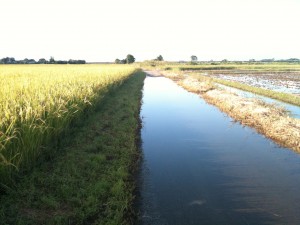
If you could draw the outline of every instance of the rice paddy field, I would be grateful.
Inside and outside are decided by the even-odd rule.
[[[137,169],[140,156],[139,147],[139,133],[140,123],[139,112],[141,103],[143,82],[146,75],[134,66],[124,65],[20,65],[16,66],[0,66],[1,89],[0,94],[0,116],[1,120],[0,127],[1,148],[0,155],[0,224],[6,225],[15,224],[24,225],[47,224],[51,225],[66,224],[132,224],[135,218],[135,213],[133,209],[135,184],[134,174]]]
[[[14,181],[15,176],[32,168],[38,158],[53,154],[47,150],[46,146],[50,144],[54,146],[58,144],[64,132],[77,121],[86,117],[93,107],[103,99],[110,90],[121,85],[129,76],[136,72],[135,68],[131,66],[97,65],[24,65],[1,65],[0,70],[0,181],[1,187],[4,188],[11,185]]]
[[[214,69],[205,71],[205,67],[201,72],[201,74],[206,76],[232,81],[236,81],[245,84],[253,86],[290,94],[300,95],[300,68],[297,64],[295,65],[276,65],[271,66],[263,65],[265,66],[258,66],[230,67],[222,67],[219,69]]]
[[[201,63],[194,65],[189,64],[167,63],[160,63],[162,62],[154,63],[148,62],[141,65],[143,67],[149,70],[155,70],[164,71],[164,73],[179,75],[206,77],[213,80],[214,82],[262,95],[276,99],[285,102],[300,106],[300,64],[296,63],[236,63],[232,62],[226,63]]]
[[[283,101],[300,106],[300,68],[299,64],[275,64],[267,65],[252,65],[242,66],[240,65],[236,66],[228,67],[224,71],[224,68],[219,69],[205,70],[201,70],[196,72],[192,70],[188,70],[187,74],[196,74],[208,77],[213,78],[215,82],[263,95]]]
[[[299,89],[300,64],[200,64],[194,65],[158,62],[148,62],[130,65],[0,65],[0,223],[24,225],[45,224],[51,225],[76,224],[167,224],[197,224],[202,221],[206,224],[240,224],[242,220],[254,224],[276,221],[280,224],[296,224],[300,219],[297,212],[292,212],[291,206],[299,206],[299,201],[293,202],[294,197],[290,199],[288,193],[298,197],[299,175],[290,171],[299,171],[299,118],[292,118],[285,109],[254,98],[245,98],[221,88],[220,84],[287,102],[296,107],[300,105]],[[287,195],[275,204],[270,203],[288,187],[276,184],[274,176],[282,172],[282,179],[290,179],[283,183],[292,185],[290,191],[284,191]],[[274,188],[269,198],[257,193],[255,202],[248,201],[247,187],[269,193],[269,186]],[[237,187],[246,197],[238,200],[239,193],[233,193],[231,188],[226,189],[227,195],[223,196],[224,186],[220,180]],[[264,208],[264,215],[272,211],[270,218],[260,217],[261,211],[252,211],[259,206]],[[228,179],[237,175],[236,171],[241,171],[240,178],[247,179],[243,185],[238,184],[241,180]],[[286,164],[283,172],[276,159]],[[253,166],[257,161],[257,157],[264,159],[258,166]],[[291,205],[287,213],[283,210],[287,205]],[[232,170],[231,166],[240,166],[238,170]],[[253,159],[253,164],[249,163],[249,154]],[[261,186],[250,186],[266,182]],[[213,195],[218,200],[211,201]],[[257,167],[265,172],[256,171]],[[142,71],[140,67],[151,71]],[[178,192],[181,198],[178,204]],[[237,213],[246,209],[245,213]],[[292,158],[286,162],[286,157]],[[224,161],[229,165],[224,167]],[[200,173],[203,177],[198,179]]]

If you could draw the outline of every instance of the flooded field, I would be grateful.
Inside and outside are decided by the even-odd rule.
[[[260,95],[250,92],[245,91],[232,87],[216,83],[216,85],[220,88],[225,90],[231,93],[234,93],[242,97],[249,98],[254,98],[259,99],[267,103],[274,104],[275,106],[282,107],[288,111],[290,117],[296,118],[300,119],[300,107],[290,104],[274,99]]]
[[[257,87],[265,88],[270,90],[288,93],[293,94],[300,95],[300,71],[284,71],[286,72],[278,71],[280,72],[272,71],[262,71],[244,70],[240,70],[242,71],[236,70],[238,71],[212,71],[203,73],[203,74],[211,77],[224,79],[227,80],[240,82],[249,85]]]
[[[207,104],[198,96],[188,92],[178,86],[172,81],[162,77],[147,77],[145,81],[143,102],[141,116],[143,122],[142,137],[144,157],[140,177],[140,192],[139,205],[140,211],[139,224],[145,225],[166,224],[174,225],[179,224],[295,224],[300,224],[300,156],[289,149],[280,148],[271,141],[258,134],[254,130],[235,123],[216,108]]]

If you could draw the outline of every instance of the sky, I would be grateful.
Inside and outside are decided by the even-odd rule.
[[[300,0],[175,0],[171,1],[160,0],[50,0],[0,0],[0,58],[7,57],[13,57],[17,59],[32,58],[36,59],[43,58],[49,59],[52,55],[56,60],[84,59],[90,62],[107,62],[125,58],[127,54],[131,54],[139,61],[153,59],[161,54],[165,60],[171,61],[190,60],[190,55],[196,55],[199,60],[241,60],[275,58],[275,59],[300,58]]]

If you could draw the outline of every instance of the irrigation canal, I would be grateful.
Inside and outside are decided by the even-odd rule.
[[[228,91],[236,94],[242,97],[247,98],[255,98],[260,99],[268,103],[277,105],[277,106],[285,108],[289,113],[290,115],[288,116],[295,118],[300,119],[300,107],[298,106],[287,103],[274,99],[264,96],[249,92],[245,91],[235,88],[220,84],[217,84],[219,87]]]
[[[167,78],[159,77],[147,77],[145,81],[141,117],[143,121],[142,136],[143,161],[140,176],[140,192],[139,203],[140,215],[138,224],[145,225],[158,225],[223,224],[238,225],[245,224],[249,225],[278,224],[300,224],[300,155],[288,149],[281,148],[252,129],[233,122],[230,118],[213,106],[209,105],[197,95],[189,93]]]

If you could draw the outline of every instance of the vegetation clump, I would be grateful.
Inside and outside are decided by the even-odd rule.
[[[164,61],[163,57],[161,56],[163,55],[160,55],[154,60],[159,61]]]
[[[64,140],[59,149],[48,160],[44,161],[18,182],[15,187],[7,190],[6,194],[0,196],[0,220],[2,225],[11,224],[30,225],[41,224],[50,225],[83,224],[114,225],[121,224],[127,225],[134,224],[135,214],[133,208],[135,182],[134,175],[139,159],[139,132],[140,124],[139,113],[142,95],[141,91],[145,74],[136,70],[132,75],[123,77],[126,79],[119,85],[113,85],[113,87],[95,107],[91,116],[82,120],[80,125],[72,127],[72,131]],[[102,76],[110,76],[106,73]]]
[[[295,105],[300,106],[300,97],[292,94],[279,92],[265,89],[263,88],[255,87],[237,82],[214,78],[214,82],[222,84],[228,86],[237,88],[243,90],[262,95],[285,102]]]
[[[121,59],[116,59],[115,62],[115,64],[131,64],[135,62],[135,59],[133,55],[129,54],[128,54],[125,59],[119,60]]]
[[[23,60],[17,60],[13,57],[7,57],[0,59],[0,64],[86,64],[86,61],[84,60],[75,60],[71,59],[67,61],[65,60],[55,60],[54,57],[51,56],[48,62],[45,58],[41,58],[37,61],[33,59],[30,59],[26,58]]]
[[[213,85],[214,80],[212,78],[201,76],[194,76],[184,75],[180,73],[174,74],[164,70],[163,74],[168,77],[176,81],[179,85],[192,92],[200,94],[206,101],[216,106],[240,123],[254,128],[259,132],[263,134],[267,137],[273,140],[280,145],[290,148],[296,151],[300,152],[300,122],[298,119],[290,118],[285,110],[256,99],[247,99],[226,91],[219,89]]]
[[[98,102],[102,100],[109,91],[114,87],[120,86],[136,69],[129,66],[118,67],[114,66],[85,65],[73,67],[65,66],[63,67],[54,65],[8,66],[2,65],[0,71],[0,182],[0,187],[11,186],[16,176],[24,171],[31,170],[39,157],[53,155],[44,147],[51,143],[54,145],[59,145],[61,135],[71,127],[73,123],[86,117]]]

